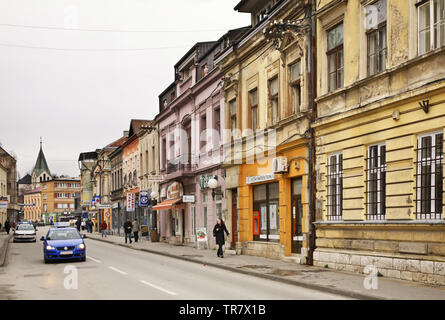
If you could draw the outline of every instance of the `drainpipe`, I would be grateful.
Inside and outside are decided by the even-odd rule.
[[[314,100],[316,96],[316,78],[317,74],[316,69],[316,19],[312,13],[316,11],[315,0],[309,0],[308,11],[308,16],[310,20],[310,27],[308,33],[308,47],[307,62],[310,81],[308,81],[309,87],[309,110],[311,111],[310,124],[309,122],[310,130],[309,155],[309,185],[310,203],[309,208],[310,212],[309,235],[309,247],[307,259],[307,265],[313,265],[313,254],[315,249],[316,239],[316,232],[314,223],[316,216],[316,177],[315,162],[316,156],[314,131],[311,124],[316,120],[317,114],[316,104]]]

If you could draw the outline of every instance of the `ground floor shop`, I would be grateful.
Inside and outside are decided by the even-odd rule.
[[[228,196],[226,201],[228,224],[232,232],[231,247],[239,253],[278,259],[285,257],[294,257],[297,262],[305,263],[308,251],[309,205],[308,182],[308,150],[306,141],[296,141],[279,147],[274,157],[263,159],[250,164],[244,164],[227,169],[226,188]],[[277,167],[277,161],[286,165],[281,169]]]

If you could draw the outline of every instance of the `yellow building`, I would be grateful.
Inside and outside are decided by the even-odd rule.
[[[309,168],[308,129],[309,97],[308,92],[309,74],[306,66],[308,45],[305,33],[289,32],[284,36],[276,28],[272,22],[281,20],[294,22],[303,19],[303,23],[308,23],[305,17],[308,1],[265,1],[243,0],[234,9],[238,11],[250,13],[252,18],[252,27],[236,45],[230,47],[216,59],[225,74],[224,90],[226,103],[224,140],[225,194],[227,211],[222,214],[232,236],[228,240],[238,253],[262,256],[277,259],[287,257],[299,263],[305,263],[308,256],[308,239],[310,226],[308,180]]]
[[[0,200],[5,200],[8,198],[7,187],[7,169],[5,168],[0,164]],[[0,222],[3,226],[7,218],[7,203],[6,201],[2,201],[2,203],[0,203]]]
[[[37,188],[25,192],[24,195],[24,219],[31,221],[40,221],[41,219],[41,213],[42,205],[41,196],[42,198],[41,192],[41,188]]]
[[[56,221],[57,217],[63,214],[70,215],[75,211],[75,198],[80,196],[80,179],[68,178],[52,178],[52,180],[41,182],[42,206],[42,213],[45,217],[46,221]]]
[[[407,1],[393,0],[368,1],[364,0],[321,0],[317,9],[317,100],[318,119],[315,125],[317,164],[317,178],[316,247],[314,259],[316,265],[348,271],[362,272],[367,265],[374,265],[383,276],[424,282],[445,284],[445,222],[443,212],[443,139],[445,124],[445,31],[444,0]]]

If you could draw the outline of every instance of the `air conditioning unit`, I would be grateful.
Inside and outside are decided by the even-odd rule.
[[[278,157],[273,159],[273,173],[283,173],[288,171],[288,164],[287,157]]]

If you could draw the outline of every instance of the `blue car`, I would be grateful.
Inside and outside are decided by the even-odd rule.
[[[46,236],[40,239],[44,242],[43,251],[45,264],[51,261],[57,261],[70,260],[74,259],[84,261],[86,260],[86,246],[84,242],[84,238],[76,228],[67,227],[63,228],[53,228],[49,230]]]

